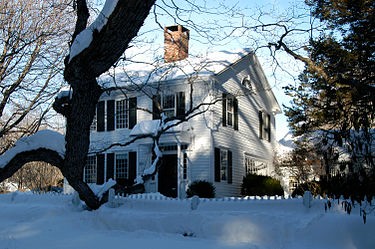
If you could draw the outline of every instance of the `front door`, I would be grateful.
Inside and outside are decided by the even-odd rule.
[[[170,197],[176,198],[177,196],[177,154],[172,154],[170,155],[163,155],[160,167],[159,166],[158,177],[158,191],[163,195]]]

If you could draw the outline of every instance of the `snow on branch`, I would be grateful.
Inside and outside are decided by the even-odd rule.
[[[48,149],[56,152],[63,158],[65,154],[65,139],[63,135],[55,131],[49,130],[42,130],[30,136],[21,138],[15,143],[15,145],[0,156],[0,168],[4,168],[17,154],[24,152],[36,150],[44,148],[44,149]]]
[[[106,25],[108,18],[112,13],[116,6],[118,2],[118,0],[107,0],[102,10],[94,22],[76,36],[70,48],[69,61],[69,62],[77,55],[90,45],[93,39],[93,33],[96,32],[100,32],[102,28]]]

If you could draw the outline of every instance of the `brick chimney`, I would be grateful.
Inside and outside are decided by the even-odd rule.
[[[167,62],[172,62],[182,60],[188,57],[189,35],[189,30],[180,25],[175,25],[173,26],[165,27],[164,30],[164,61]]]

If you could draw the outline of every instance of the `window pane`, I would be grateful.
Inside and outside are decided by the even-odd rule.
[[[164,114],[168,117],[174,117],[175,115],[175,95],[166,95],[162,97],[164,98],[163,99],[162,106]]]
[[[165,95],[163,98],[163,109],[165,109],[174,108],[175,106],[175,96],[173,95]]]
[[[245,155],[245,157],[244,161],[246,174],[260,174],[263,172],[264,174],[264,170],[268,167],[266,163],[257,160],[248,155]]]
[[[128,154],[116,154],[116,167],[115,172],[116,170],[116,180],[119,179],[128,179]]]
[[[222,153],[220,153],[221,159],[221,163],[220,167],[221,166],[220,170],[221,180],[227,180],[227,173],[228,157],[227,152],[228,151],[224,150],[219,151]]]
[[[116,101],[116,129],[127,128],[128,118],[128,113],[127,111],[128,109],[127,102],[128,104],[127,100],[119,100],[121,101]]]
[[[233,98],[229,97],[227,101],[227,111],[232,113],[233,111]]]
[[[97,175],[97,169],[96,156],[88,156],[87,159],[86,165],[84,169],[84,181],[87,183],[96,183]]]
[[[232,126],[233,124],[233,98],[229,97],[227,100],[227,124],[228,126]]]

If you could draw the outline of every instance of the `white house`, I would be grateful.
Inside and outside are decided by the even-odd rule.
[[[275,144],[275,115],[280,113],[280,108],[262,69],[254,53],[248,50],[212,53],[200,58],[189,57],[188,52],[189,30],[179,25],[165,28],[165,57],[163,62],[158,65],[134,63],[116,71],[115,77],[102,77],[101,82],[106,91],[102,95],[97,106],[97,114],[92,127],[90,152],[84,175],[84,181],[100,184],[111,178],[121,185],[132,185],[135,180],[152,171],[152,165],[155,154],[153,150],[154,140],[149,136],[161,128],[161,117],[179,118],[167,124],[174,124],[180,120],[187,120],[163,133],[157,147],[163,155],[157,174],[144,181],[145,192],[159,192],[167,196],[184,198],[188,185],[196,180],[205,180],[213,183],[216,189],[216,196],[239,196],[243,177],[247,172],[270,174],[273,169],[273,161]],[[124,146],[119,145],[140,137],[144,137]]]

